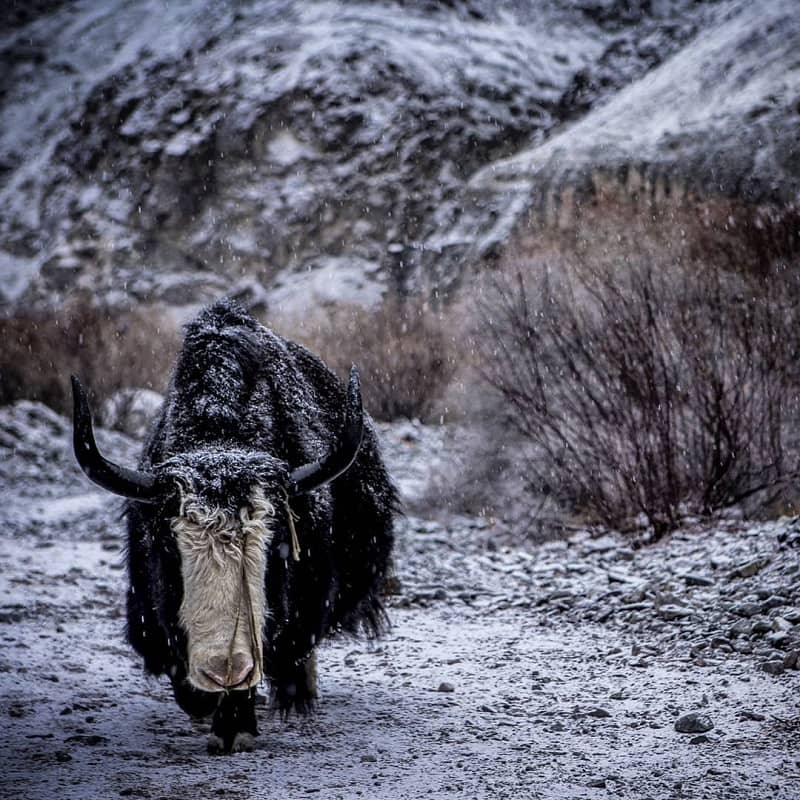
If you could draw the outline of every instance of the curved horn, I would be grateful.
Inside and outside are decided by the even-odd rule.
[[[75,456],[84,473],[94,482],[108,491],[132,499],[145,502],[153,502],[158,492],[155,478],[147,472],[132,470],[119,466],[105,458],[98,450],[95,440],[91,412],[86,392],[77,377],[73,375],[71,379],[74,405],[73,426],[73,441]]]
[[[289,477],[288,491],[292,495],[307,493],[335,479],[347,470],[356,458],[363,438],[363,410],[360,389],[359,371],[354,364],[350,372],[344,421],[338,447],[322,459],[293,470]]]

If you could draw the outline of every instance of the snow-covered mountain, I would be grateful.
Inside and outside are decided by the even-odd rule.
[[[564,126],[542,144],[526,148],[479,171],[470,182],[476,192],[504,199],[504,206],[518,221],[520,206],[543,209],[562,186],[581,196],[592,196],[610,180],[626,184],[657,207],[671,194],[729,198],[752,204],[792,205],[800,201],[800,8],[796,2],[770,2],[741,2],[719,5],[713,23],[663,63],[572,124]]]
[[[174,305],[198,302],[239,285],[263,286],[277,304],[309,288],[324,299],[344,266],[354,297],[368,304],[390,287],[447,293],[506,240],[544,184],[581,178],[591,167],[650,166],[667,175],[682,170],[711,190],[793,198],[797,192],[800,16],[791,0],[710,3],[601,0],[520,2],[487,0],[338,2],[200,0],[167,4],[159,0],[74,0],[7,8],[0,22],[0,303],[58,300],[81,286],[108,302],[161,300]]]

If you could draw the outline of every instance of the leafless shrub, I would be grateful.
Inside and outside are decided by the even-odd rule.
[[[715,269],[657,271],[653,268],[628,266],[618,271],[598,266],[558,280],[546,268],[526,278],[520,273],[495,279],[482,305],[483,377],[504,401],[509,425],[537,454],[530,462],[530,483],[538,489],[551,489],[562,501],[614,526],[642,512],[658,534],[676,525],[685,511],[707,512],[751,498],[766,504],[780,495],[797,466],[797,445],[791,436],[800,418],[800,374],[798,370],[798,278],[793,270],[782,269],[760,280]]]
[[[0,317],[0,340],[3,344],[0,354],[0,405],[22,399],[38,400],[65,415],[71,411],[70,373],[77,374],[93,392],[96,407],[120,389],[131,387],[148,388],[163,392],[179,342],[177,334],[171,327],[164,325],[160,314],[156,310],[110,311],[77,299],[56,310],[19,311]]]
[[[441,316],[418,301],[392,299],[375,309],[344,306],[331,309],[324,319],[304,320],[302,325],[288,321],[269,321],[320,355],[337,374],[346,375],[352,362],[358,364],[361,373],[365,407],[378,420],[429,418],[444,413],[441,404],[442,394],[455,371],[455,344]]]

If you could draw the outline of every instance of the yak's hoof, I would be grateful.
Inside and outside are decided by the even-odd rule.
[[[207,742],[207,749],[209,754],[214,755],[222,755],[243,752],[252,752],[255,747],[255,739],[253,735],[243,731],[236,733],[232,741],[227,744],[223,738],[213,733],[209,735]]]
[[[252,752],[255,747],[255,739],[253,735],[247,732],[241,731],[235,735],[231,749],[231,752]]]

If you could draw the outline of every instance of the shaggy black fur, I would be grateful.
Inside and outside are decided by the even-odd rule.
[[[128,501],[128,637],[150,673],[170,675],[177,703],[189,714],[203,716],[214,713],[212,731],[230,751],[238,731],[255,734],[254,692],[237,691],[222,696],[193,689],[186,680],[186,638],[177,620],[183,592],[179,556],[169,521],[178,514],[177,481],[188,483],[209,504],[234,509],[245,503],[254,484],[261,484],[277,509],[265,578],[269,615],[264,624],[264,673],[270,680],[274,705],[284,714],[311,710],[315,701],[305,669],[316,642],[340,631],[378,635],[386,621],[380,597],[390,563],[396,495],[382,462],[371,421],[365,417],[364,440],[351,468],[331,484],[291,500],[302,554],[299,562],[288,558],[290,534],[282,497],[290,470],[319,458],[336,446],[345,402],[345,387],[316,355],[264,328],[235,303],[223,300],[202,311],[188,327],[162,412],[150,433],[139,467],[157,475],[166,491],[158,504]]]

